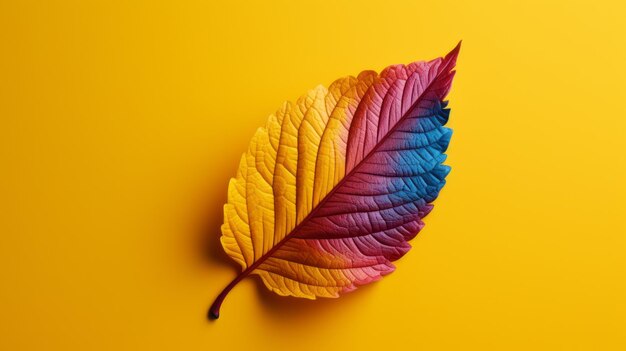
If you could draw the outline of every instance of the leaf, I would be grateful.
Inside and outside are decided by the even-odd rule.
[[[231,179],[228,189],[228,202],[225,206],[221,242],[227,254],[242,266],[242,271],[217,298],[210,310],[210,317],[218,318],[220,305],[227,294],[240,280],[251,274],[259,275],[266,286],[277,294],[314,299],[318,297],[335,297],[377,280],[396,269],[392,263],[410,250],[409,242],[424,226],[423,219],[431,210],[450,168],[443,164],[452,131],[445,127],[449,114],[445,98],[450,89],[456,60],[461,43],[447,55],[431,61],[389,66],[380,73],[365,71],[355,77],[339,78],[327,88],[320,85],[297,100],[295,104],[287,102],[269,118],[265,127],[258,129],[241,161],[235,178]]]

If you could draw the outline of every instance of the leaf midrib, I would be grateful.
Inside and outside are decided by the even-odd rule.
[[[291,230],[286,236],[267,252],[243,271],[239,273],[235,280],[239,281],[251,273],[256,269],[275,252],[295,235],[315,214],[326,202],[343,184],[349,178],[377,151],[378,147],[384,143],[390,135],[394,133],[396,128],[421,101],[428,91],[432,86],[434,82],[438,81],[442,73],[447,72],[449,61],[446,63],[447,57],[444,57],[443,60],[445,65],[432,80],[406,112],[380,141],[370,150],[366,156],[361,159],[358,164],[349,171],[309,213],[306,217]]]

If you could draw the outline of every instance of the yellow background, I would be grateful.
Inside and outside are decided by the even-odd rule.
[[[2,1],[0,7],[0,171],[0,350],[360,350],[625,350],[626,344],[626,11],[622,1],[490,1],[474,2],[420,1],[261,1],[130,2],[126,1]],[[254,279],[246,279],[226,298],[219,321],[206,321],[206,311],[217,294],[236,274],[237,267],[217,245],[227,184],[253,132],[286,99],[292,100],[319,83],[328,84],[340,76],[446,54],[460,39],[464,39],[451,99],[453,136],[448,163],[454,168],[424,231],[413,241],[414,249],[397,263],[398,270],[382,281],[335,300],[306,301],[272,295]]]

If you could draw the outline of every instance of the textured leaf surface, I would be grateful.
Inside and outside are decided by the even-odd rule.
[[[241,161],[235,178],[231,179],[228,189],[228,202],[225,206],[221,242],[227,254],[240,264],[243,270],[224,290],[211,308],[211,316],[217,318],[222,300],[237,282],[251,274],[259,275],[267,287],[278,294],[307,298],[334,297],[376,280],[395,270],[392,262],[403,256],[410,248],[409,242],[424,226],[422,219],[429,213],[450,169],[443,162],[452,131],[445,127],[449,113],[444,100],[450,89],[459,46],[446,56],[431,61],[389,66],[379,74],[369,71],[336,80],[327,88],[320,85],[293,103],[287,102],[269,118],[265,127],[258,129]]]

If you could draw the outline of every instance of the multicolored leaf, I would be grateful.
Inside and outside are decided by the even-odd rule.
[[[260,276],[265,285],[277,294],[314,299],[318,297],[335,297],[377,280],[394,270],[393,262],[410,250],[409,242],[424,226],[423,218],[430,212],[450,170],[443,162],[452,131],[445,127],[449,114],[445,98],[450,89],[460,44],[447,55],[431,61],[389,66],[379,74],[369,71],[336,80],[327,88],[320,85],[293,103],[287,102],[269,118],[265,127],[258,129],[241,161],[235,178],[231,179],[228,189],[228,202],[225,206],[221,241],[226,253],[242,266],[242,271],[220,294],[210,310],[210,316],[217,319],[222,300],[240,280],[252,274]]]

